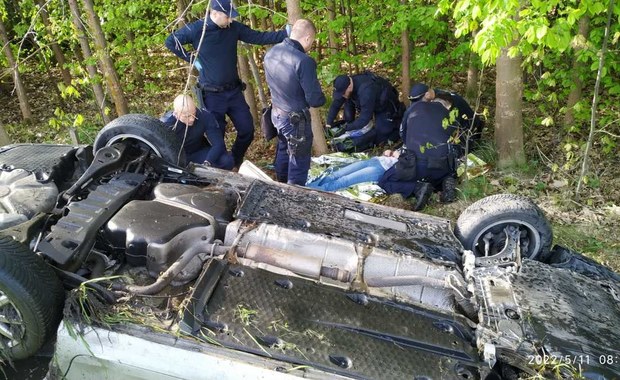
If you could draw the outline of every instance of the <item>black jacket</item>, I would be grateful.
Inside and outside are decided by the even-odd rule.
[[[237,49],[238,41],[259,45],[274,44],[281,42],[286,38],[286,31],[270,32],[262,32],[256,31],[241,23],[234,20],[228,28],[221,28],[208,17],[206,24],[202,19],[189,24],[168,36],[165,43],[167,48],[183,60],[190,62],[190,53],[182,47],[186,44],[191,44],[196,51],[200,42],[204,25],[204,37],[198,53],[198,57],[203,68],[200,72],[199,81],[202,85],[213,86],[222,86],[240,83],[237,67]]]
[[[333,101],[330,107],[325,124],[332,125],[339,111],[343,105],[346,107],[354,107],[359,114],[354,121],[347,123],[347,130],[356,130],[362,128],[367,125],[376,113],[384,112],[390,110],[391,103],[398,104],[398,93],[387,80],[369,72],[351,76],[353,83],[353,90],[349,99],[340,98]]]
[[[264,66],[267,83],[271,92],[273,106],[286,112],[299,111],[312,107],[321,107],[326,101],[317,77],[317,66],[315,61],[305,53],[300,43],[288,38],[281,43],[271,48],[266,54],[264,60]]]

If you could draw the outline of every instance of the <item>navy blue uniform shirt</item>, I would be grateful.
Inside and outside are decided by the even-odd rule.
[[[174,130],[179,141],[183,144],[183,148],[188,156],[203,149],[209,149],[206,160],[213,164],[223,155],[227,152],[223,133],[214,117],[209,111],[198,109],[196,115],[196,119],[193,125],[188,128],[185,123],[179,122],[170,110],[160,119],[169,128]]]
[[[201,39],[203,29],[205,25],[204,37],[198,55],[202,67],[200,71],[199,82],[204,85],[213,86],[221,86],[239,83],[239,79],[237,67],[237,42],[241,41],[251,44],[263,45],[280,43],[287,35],[285,30],[274,32],[262,32],[256,31],[241,23],[233,21],[228,28],[221,28],[208,16],[206,26],[204,20],[199,20],[189,24],[168,36],[165,43],[167,48],[183,60],[190,62],[190,53],[181,46],[190,43],[196,51]]]
[[[457,129],[452,125],[444,127],[444,120],[449,119],[449,112],[440,102],[434,102],[420,101],[414,103],[410,106],[405,119],[403,119],[403,140],[407,149],[415,154],[418,159],[436,158],[448,156],[448,146],[450,138]]]
[[[347,124],[347,130],[356,130],[364,127],[370,122],[375,112],[381,111],[383,107],[380,103],[380,95],[383,89],[379,83],[374,78],[373,74],[366,73],[352,76],[353,84],[353,90],[349,99],[340,98],[333,101],[330,107],[325,124],[332,125],[341,107],[347,103],[352,103],[359,114],[355,120]]]
[[[285,112],[299,111],[311,107],[319,107],[325,104],[326,100],[317,77],[317,64],[311,57],[307,55],[299,42],[288,38],[281,43],[271,48],[265,55],[264,64],[266,79],[271,92],[273,106]]]

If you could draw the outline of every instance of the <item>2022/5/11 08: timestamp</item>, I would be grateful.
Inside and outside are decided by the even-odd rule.
[[[555,365],[559,364],[580,365],[600,364],[603,365],[615,365],[620,364],[620,353],[612,353],[614,354],[592,355],[588,354],[572,355],[556,355],[552,354],[536,355],[527,355],[528,365]]]

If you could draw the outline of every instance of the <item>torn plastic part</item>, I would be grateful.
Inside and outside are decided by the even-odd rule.
[[[494,367],[497,361],[496,354],[496,346],[490,343],[485,343],[484,345],[483,358],[484,362],[488,363],[490,368]]]

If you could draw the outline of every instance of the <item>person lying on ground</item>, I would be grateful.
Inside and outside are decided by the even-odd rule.
[[[332,171],[332,172],[325,176],[321,175],[315,180],[305,185],[310,188],[327,191],[336,191],[344,189],[357,184],[369,182],[378,182],[385,172],[398,161],[399,151],[385,150],[382,156],[373,157],[369,159],[356,162],[350,164]]]

